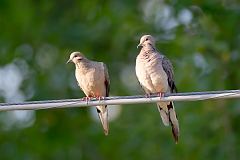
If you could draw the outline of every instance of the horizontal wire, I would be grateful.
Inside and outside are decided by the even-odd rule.
[[[163,97],[159,97],[159,95],[158,94],[154,94],[149,97],[143,96],[145,95],[129,96],[118,96],[106,97],[103,99],[99,100],[95,98],[92,99],[88,101],[86,101],[82,99],[67,99],[55,100],[35,101],[31,101],[19,103],[0,103],[0,111],[23,110],[36,110],[43,109],[60,108],[83,107],[93,106],[104,105],[112,105],[131,104],[150,103],[154,103],[162,101],[197,101],[213,99],[221,99],[236,98],[240,98],[240,90],[225,90],[223,91],[216,91],[200,92],[196,92],[174,93],[166,93]]]

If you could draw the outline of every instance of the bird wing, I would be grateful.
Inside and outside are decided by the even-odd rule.
[[[106,92],[106,96],[109,96],[110,88],[110,81],[108,71],[106,64],[103,63],[104,72],[105,78],[104,85],[105,83]]]
[[[163,69],[166,73],[168,77],[168,83],[172,93],[176,93],[177,91],[177,90],[174,80],[173,67],[170,61],[167,57],[164,56],[162,59],[162,65]]]

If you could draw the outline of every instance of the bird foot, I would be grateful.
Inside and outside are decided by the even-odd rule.
[[[160,98],[164,97],[165,93],[163,92],[159,92],[157,93]]]
[[[91,99],[91,97],[87,96],[85,97],[84,98],[83,96],[82,101],[85,101],[88,105],[88,103]]]
[[[150,93],[146,93],[145,96],[146,98],[150,98],[151,94]]]
[[[100,101],[105,99],[105,97],[101,96],[96,96],[95,98],[99,100],[99,103]]]

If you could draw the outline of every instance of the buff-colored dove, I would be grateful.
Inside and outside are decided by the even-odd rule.
[[[162,95],[164,93],[172,93],[177,92],[173,77],[173,68],[171,62],[163,55],[158,52],[155,46],[155,39],[150,35],[145,35],[141,37],[138,47],[142,47],[140,52],[136,59],[136,74],[140,84],[144,90],[148,95],[155,93]],[[165,126],[172,125],[172,132],[176,143],[178,142],[179,132],[179,125],[177,117],[175,111],[173,102],[158,102],[157,105],[163,122]]]
[[[85,94],[87,99],[91,97],[99,98],[109,96],[109,92],[110,84],[108,72],[106,65],[102,62],[98,62],[92,61],[88,59],[82,54],[79,52],[75,52],[71,53],[70,58],[67,63],[69,62],[73,62],[74,63],[76,68],[75,71],[75,76],[77,80],[78,84],[81,89]],[[103,127],[105,135],[108,135],[109,130],[108,119],[108,113],[107,106],[96,106],[97,112]]]

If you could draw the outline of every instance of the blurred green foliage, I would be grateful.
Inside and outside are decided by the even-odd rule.
[[[175,79],[180,92],[234,89],[239,88],[240,74],[239,70],[240,56],[240,2],[236,0],[183,0],[153,0],[145,1],[113,0],[69,1],[63,0],[57,1],[9,0],[0,0],[0,98],[1,102],[8,101],[38,100],[76,98],[82,97],[83,93],[79,90],[74,77],[74,65],[64,65],[72,51],[81,51],[90,59],[105,62],[109,68],[111,83],[111,95],[130,95],[143,94],[136,79],[134,69],[136,57],[139,51],[136,47],[141,36],[146,33],[154,35],[158,41],[157,48],[162,52],[172,61],[175,69]],[[28,116],[24,115],[17,120],[11,112],[1,112],[0,117],[0,159],[114,159],[215,159],[219,160],[236,159],[240,156],[240,124],[240,104],[239,100],[224,100],[210,101],[198,102],[179,102],[175,104],[178,114],[181,132],[179,144],[175,145],[169,128],[163,126],[155,104],[143,105],[126,105],[121,107],[121,114],[110,123],[110,135],[105,138],[100,124],[93,121],[91,117],[89,108],[79,109],[54,109],[29,112],[31,118],[23,120]]]

